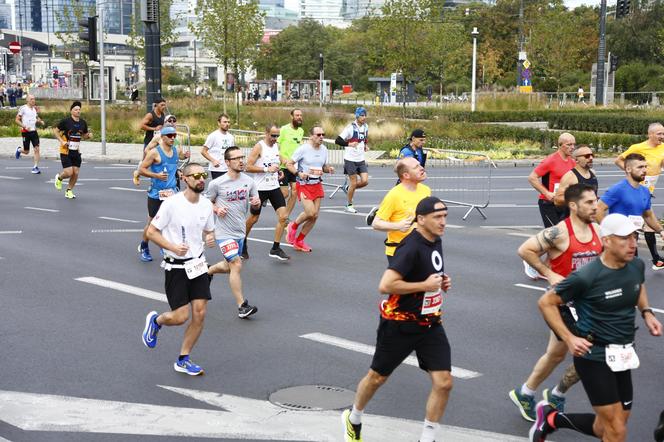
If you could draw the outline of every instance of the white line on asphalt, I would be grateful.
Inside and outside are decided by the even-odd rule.
[[[167,299],[165,295],[161,293],[133,286],[117,282],[94,277],[88,276],[90,277],[85,277],[73,278],[77,281],[115,290],[151,299],[162,302],[167,302]]]
[[[14,170],[21,169],[31,169],[34,167],[32,166],[8,166],[4,168],[7,169]],[[46,166],[41,166],[40,169],[47,169],[50,167]]]
[[[275,227],[254,227],[250,230],[255,231],[274,231],[275,229]]]
[[[273,244],[273,241],[270,241],[261,239],[253,238],[249,237],[248,240],[253,241],[269,244]],[[279,244],[282,246],[291,247],[292,248],[293,246],[287,243],[283,243]]]
[[[24,207],[24,209],[40,211],[53,212],[59,212],[59,210],[55,209],[40,208],[27,206],[28,207]]]
[[[99,219],[103,219],[113,221],[125,222],[130,223],[141,223],[142,221],[131,220],[127,219],[116,218],[110,217],[100,216]]]
[[[496,226],[480,226],[480,228],[487,229],[537,229],[541,229],[542,227],[538,225],[500,225]]]
[[[320,333],[310,333],[299,336],[302,338],[308,339],[317,342],[330,345],[368,355],[373,355],[376,347],[333,336]],[[480,373],[452,366],[452,375],[458,378],[465,379],[469,379],[481,376],[482,374]],[[417,359],[413,356],[409,356],[404,360],[403,364],[419,367]]]
[[[365,213],[359,213],[361,212],[355,213],[350,213],[343,210],[327,209],[325,209],[321,211],[323,211],[329,213],[343,214],[346,215],[363,216],[365,217],[369,214]]]
[[[360,230],[373,230],[373,227],[367,226],[355,226],[355,229]]]
[[[80,179],[76,182],[87,181],[91,182],[112,181],[123,181],[128,182],[132,179],[130,178],[82,178],[84,179]],[[53,183],[53,180],[49,181]]]
[[[128,188],[122,187],[109,187],[109,189],[114,190],[130,191],[137,192],[144,192],[145,194],[146,190],[144,189]]]
[[[133,164],[119,163],[113,163],[110,165],[115,166],[120,166],[134,168],[134,169],[136,168],[136,164],[131,165]]]
[[[17,180],[25,179],[23,177],[19,177],[5,176],[0,176],[0,179]]]
[[[0,437],[0,442],[12,442],[10,441],[9,440],[2,437]]]
[[[139,233],[144,231],[144,229],[94,229],[90,231],[92,232],[90,233]]]
[[[13,231],[10,230],[6,231],[0,231],[0,234],[20,234],[23,232],[20,230],[15,230]]]
[[[513,284],[518,287],[536,290],[545,292],[546,290],[547,289],[542,287],[530,285],[518,283],[517,284]]]
[[[134,165],[114,165],[112,166],[94,166],[94,169],[112,169],[110,170],[117,169],[136,169],[136,166]]]
[[[509,236],[526,237],[529,238],[534,235],[531,234],[525,233],[507,233],[508,237]]]

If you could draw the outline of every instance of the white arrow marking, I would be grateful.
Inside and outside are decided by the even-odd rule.
[[[349,350],[369,355],[373,355],[375,351],[375,347],[361,343],[320,333],[308,333],[299,337]],[[452,366],[452,376],[463,379],[469,379],[481,376],[482,374],[480,373]],[[411,355],[406,358],[403,362],[404,364],[419,367],[416,357]]]
[[[161,293],[133,286],[121,283],[94,277],[82,277],[74,279],[78,281],[116,290],[127,293],[163,302],[167,302],[167,299],[165,295]]]
[[[224,394],[165,386],[159,386],[165,389],[219,407],[224,411],[145,404],[18,392],[0,390],[0,419],[25,431],[76,432],[218,438],[252,439],[260,440],[339,441],[343,435],[339,411],[306,411],[286,410],[263,400],[250,399]],[[417,421],[365,414],[363,418],[363,434],[370,435],[371,440],[413,440],[420,434],[422,423]],[[460,442],[520,442],[526,439],[507,435],[442,425],[437,435],[439,439]]]
[[[125,222],[130,223],[140,223],[143,221],[138,221],[134,220],[117,218],[101,216],[100,215],[99,219],[103,219],[113,221]]]

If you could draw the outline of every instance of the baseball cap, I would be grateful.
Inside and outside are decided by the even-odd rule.
[[[416,129],[412,131],[410,138],[426,138],[426,135],[423,129]]]
[[[358,118],[363,115],[366,116],[367,114],[367,112],[365,108],[363,107],[357,107],[355,111],[355,117]]]
[[[164,119],[165,122],[169,122],[167,121],[172,118],[173,119],[177,121],[177,119],[175,115],[169,114],[170,115],[166,115]]]
[[[418,204],[416,208],[416,215],[426,215],[434,212],[441,211],[447,211],[447,206],[437,197],[433,196],[429,196],[422,199]],[[437,203],[442,203],[444,207],[442,208],[437,208],[435,207]]]
[[[624,215],[616,213],[607,215],[601,222],[600,227],[600,236],[604,237],[612,235],[621,236],[627,236],[638,230],[634,223],[629,218]]]
[[[162,136],[172,134],[176,134],[176,129],[172,126],[166,126],[166,125],[161,128],[160,133]]]

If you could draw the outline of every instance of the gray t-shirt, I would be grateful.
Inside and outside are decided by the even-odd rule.
[[[215,206],[227,207],[227,214],[222,217],[216,217],[215,224],[215,236],[217,240],[232,239],[244,239],[246,231],[246,219],[250,207],[249,198],[258,195],[257,187],[254,180],[244,173],[240,173],[240,176],[234,180],[227,174],[210,181],[206,195],[212,201]]]
[[[301,184],[315,184],[321,182],[322,173],[322,168],[327,162],[327,149],[323,144],[317,149],[307,143],[305,143],[296,149],[291,158],[297,167],[297,171],[307,173],[309,176],[308,180],[301,180],[298,176],[297,181]]]

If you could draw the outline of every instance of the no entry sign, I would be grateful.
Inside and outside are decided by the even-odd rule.
[[[16,54],[20,52],[21,50],[21,46],[19,42],[14,41],[9,44],[9,50],[14,54]]]

